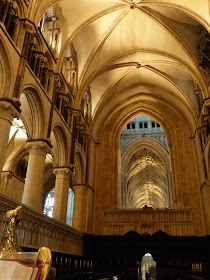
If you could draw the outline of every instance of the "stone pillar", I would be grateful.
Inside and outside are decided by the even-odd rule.
[[[43,82],[42,83],[45,90],[47,92],[48,85],[49,79],[49,71],[50,70],[46,69],[45,68],[44,72],[43,76],[44,74]]]
[[[22,202],[33,209],[37,211],[41,211],[41,196],[43,185],[43,179],[45,164],[45,158],[47,153],[50,148],[49,144],[47,142],[43,141],[29,141],[31,142],[27,142],[26,147],[28,148],[29,152],[29,158],[25,185],[23,194],[23,198]]]
[[[53,211],[53,218],[54,218],[61,221],[62,222],[66,223],[67,206],[68,202],[68,192],[70,185],[71,175],[72,171],[67,167],[59,167],[54,169],[54,173],[56,177],[55,186],[54,202]]]
[[[13,32],[12,38],[15,44],[17,41],[17,39],[20,27],[20,22],[19,18],[14,18],[13,21],[15,25]]]
[[[86,197],[87,187],[84,185],[76,185],[73,187],[74,193],[74,204],[73,215],[73,219],[72,226],[76,229],[82,231],[83,233],[85,228],[85,224],[86,216],[85,218],[86,201]]]
[[[12,124],[12,121],[14,117],[18,117],[19,114],[18,109],[15,105],[13,101],[8,99],[9,100],[4,99],[6,100],[1,99],[3,100],[0,100],[0,133],[1,137],[0,138],[0,173],[2,172],[3,164],[4,164],[5,156],[8,144],[9,138],[10,129]]]
[[[206,222],[207,234],[210,235],[210,181],[207,181],[203,183],[202,188],[202,195],[204,208],[205,218]]]
[[[54,74],[52,70],[49,70],[49,76],[48,76],[49,78],[48,82],[46,86],[46,90],[50,98],[54,97],[53,96],[53,92],[54,80]]]

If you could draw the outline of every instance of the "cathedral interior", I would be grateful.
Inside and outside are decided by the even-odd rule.
[[[210,33],[210,0],[136,0],[132,2],[123,0],[0,0],[0,209],[0,230],[3,229],[5,211],[23,205],[23,215],[18,232],[20,245],[26,250],[35,250],[44,245],[53,251],[53,263],[57,271],[56,279],[82,280],[87,279],[164,280],[210,279]]]

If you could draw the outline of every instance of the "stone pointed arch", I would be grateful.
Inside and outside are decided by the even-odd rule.
[[[83,184],[85,181],[85,165],[83,157],[80,151],[79,150],[77,151],[76,149],[75,154],[74,162],[75,166],[74,172],[74,176],[73,181],[74,179],[74,184]]]
[[[22,198],[24,187],[24,180],[22,176],[19,177],[20,173],[15,173],[17,172],[16,168],[18,168],[18,172],[21,172],[21,175],[23,175],[26,171],[27,159],[23,159],[28,155],[28,152],[24,144],[15,148],[11,154],[9,156],[6,161],[4,165],[2,174],[1,175],[1,191],[4,195],[9,197],[14,200],[21,203],[22,202]]]
[[[157,161],[161,164],[154,174],[156,182],[161,182],[156,191],[154,188],[154,193],[163,200],[160,204],[163,204],[170,208],[172,207],[172,192],[171,188],[170,169],[170,160],[168,151],[159,143],[156,141],[147,137],[141,137],[132,142],[124,149],[122,153],[121,164],[121,172],[118,173],[121,174],[121,181],[119,185],[119,197],[121,200],[122,205],[126,206],[126,201],[129,195],[127,188],[132,179],[132,176],[129,180],[127,173],[130,167],[131,158],[132,158],[144,149],[151,152],[155,156]],[[166,178],[166,183],[167,182],[166,186],[161,186],[163,178],[161,178],[162,176]],[[140,180],[136,176],[135,181],[137,185],[140,184]],[[138,160],[138,158],[135,159]]]
[[[32,139],[45,138],[45,129],[46,125],[44,120],[46,120],[44,106],[41,98],[38,92],[35,88],[30,86],[26,86],[23,90],[21,96],[20,95],[21,107],[22,113],[21,113],[23,120],[24,118],[24,123],[26,127],[26,129],[29,133],[28,137]]]
[[[69,159],[68,147],[67,142],[67,138],[64,130],[62,126],[60,125],[55,125],[52,131],[53,134],[55,139],[55,143],[53,143],[54,139],[53,141],[52,133],[51,136],[53,146],[53,150],[56,162],[58,165],[59,166],[64,166],[68,165]]]

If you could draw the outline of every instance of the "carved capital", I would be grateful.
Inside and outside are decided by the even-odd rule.
[[[9,121],[10,122],[12,122],[13,118],[18,117],[19,115],[19,113],[17,109],[10,103],[6,101],[0,101],[0,119],[5,119]]]
[[[30,154],[35,155],[41,155],[45,157],[47,153],[51,152],[50,151],[50,147],[49,144],[43,141],[31,141],[26,143],[26,147],[29,151]]]
[[[56,167],[57,168],[54,168],[53,172],[55,175],[57,180],[58,179],[66,179],[70,180],[71,178],[72,172],[69,167]]]

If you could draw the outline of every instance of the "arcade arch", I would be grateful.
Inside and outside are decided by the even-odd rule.
[[[164,144],[164,132],[157,122],[155,122],[149,118],[143,116],[139,116],[127,124],[127,128],[123,130],[120,141],[121,143],[121,163],[119,164],[120,168],[119,172],[121,175],[119,179],[119,205],[123,208],[141,208],[145,206],[155,208],[172,208],[172,197],[170,169],[170,160],[167,143]]]
[[[111,104],[109,104],[109,111],[107,103],[103,111],[104,115],[102,114],[94,119],[93,134],[100,144],[97,150],[96,161],[96,173],[100,172],[100,176],[95,179],[95,187],[97,191],[96,200],[101,202],[94,207],[101,209],[101,227],[102,225],[104,209],[121,208],[118,190],[119,180],[118,176],[120,155],[119,139],[125,125],[135,117],[141,114],[149,116],[156,121],[163,127],[168,140],[168,145],[170,154],[171,166],[171,185],[170,198],[167,207],[175,209],[187,209],[192,208],[193,218],[198,215],[202,218],[203,214],[200,208],[200,201],[201,197],[196,195],[198,191],[195,183],[198,179],[196,172],[198,164],[194,153],[195,149],[194,142],[190,140],[192,136],[193,128],[196,126],[195,117],[189,109],[183,104],[179,107],[175,104],[171,104],[159,96],[151,97],[139,94],[128,99],[121,100],[119,108],[115,105],[114,109],[110,111]],[[191,172],[184,172],[186,165]],[[200,228],[195,225],[199,233]],[[163,202],[162,206],[165,208],[166,206]],[[106,115],[106,108],[108,112]],[[160,151],[159,147],[157,150]]]

